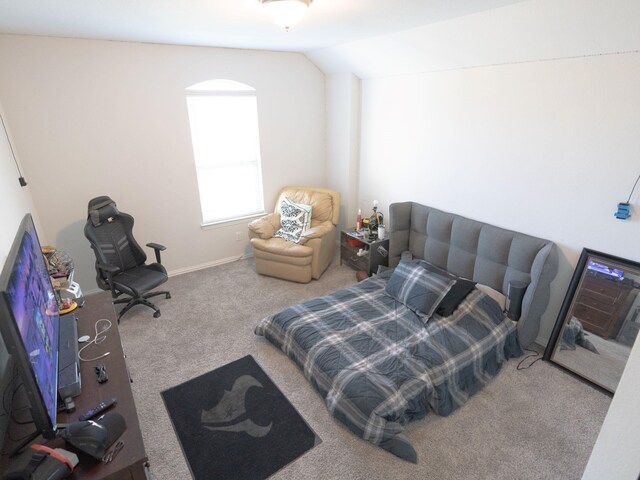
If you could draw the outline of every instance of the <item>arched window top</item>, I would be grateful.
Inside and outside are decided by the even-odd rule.
[[[213,79],[211,80],[207,80],[193,85],[187,88],[186,90],[188,94],[237,94],[251,94],[255,95],[255,89],[248,85],[237,81],[225,79]]]

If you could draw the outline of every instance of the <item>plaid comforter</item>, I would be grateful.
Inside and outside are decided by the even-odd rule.
[[[295,305],[260,321],[255,330],[255,334],[263,336],[289,356],[302,370],[305,376],[321,394],[330,413],[359,436],[409,461],[417,462],[417,454],[403,431],[403,425],[409,421],[424,417],[430,409],[440,415],[448,415],[493,378],[506,358],[522,355],[522,351],[517,341],[514,323],[503,315],[497,302],[475,288],[449,317],[433,316],[425,326],[420,317],[384,292],[390,273],[385,272],[351,287]]]

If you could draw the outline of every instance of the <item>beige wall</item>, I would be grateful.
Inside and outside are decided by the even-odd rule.
[[[359,202],[358,193],[360,150],[360,92],[361,84],[360,79],[352,74],[342,74],[326,75],[327,145],[327,167],[328,187],[341,192],[340,230],[354,227]]]
[[[4,264],[20,222],[26,213],[30,213],[34,216],[34,220],[38,223],[38,217],[35,210],[31,194],[31,187],[30,178],[23,173],[27,182],[27,187],[21,187],[18,180],[19,176],[17,165],[23,170],[20,160],[19,151],[12,140],[15,159],[12,154],[11,145],[8,140],[13,138],[12,131],[0,99],[0,111],[6,130],[6,134],[0,123],[0,197],[2,204],[0,211],[0,251],[0,270]]]
[[[238,257],[248,252],[246,222],[202,231],[198,194],[184,92],[187,86],[212,78],[234,79],[257,89],[266,209],[271,210],[278,189],[285,184],[324,185],[325,177],[324,75],[302,54],[38,37],[0,35],[0,96],[28,177],[44,233],[50,242],[71,254],[77,265],[76,279],[85,291],[95,289],[92,254],[83,235],[88,199],[105,193],[115,199],[120,208],[136,217],[135,233],[141,244],[153,241],[167,245],[163,260],[171,274]]]
[[[0,123],[0,197],[1,201],[0,212],[0,257],[0,270],[2,270],[16,233],[22,219],[26,213],[32,213],[38,229],[37,217],[31,196],[31,189],[29,184],[25,187],[20,186],[18,180],[19,175],[16,166],[16,160],[20,164],[19,152],[14,148],[16,159],[12,155],[9,141],[12,137],[11,131],[0,101],[0,115],[3,119],[9,139]],[[8,364],[9,355],[3,341],[0,336],[0,392],[4,392],[12,375]],[[0,414],[0,435],[4,435],[8,417]]]

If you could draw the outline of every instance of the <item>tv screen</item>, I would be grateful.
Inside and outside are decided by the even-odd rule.
[[[620,279],[624,278],[624,272],[623,270],[599,263],[589,259],[588,262],[587,269],[590,270],[608,275],[612,277]]]
[[[13,357],[30,403],[31,411],[37,431],[47,438],[55,438],[56,424],[58,363],[58,309],[55,296],[31,215],[26,215],[21,224],[0,276],[0,330],[8,351]]]

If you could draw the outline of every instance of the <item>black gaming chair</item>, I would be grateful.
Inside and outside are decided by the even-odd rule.
[[[89,201],[88,208],[88,217],[84,231],[86,237],[89,241],[96,257],[97,284],[102,289],[111,291],[114,304],[127,303],[118,315],[118,321],[129,309],[138,304],[146,305],[155,311],[153,316],[157,318],[161,315],[160,310],[146,299],[163,294],[168,299],[172,297],[168,291],[150,291],[168,280],[166,269],[161,264],[160,251],[166,250],[164,246],[152,242],[146,245],[154,249],[157,263],[145,264],[147,257],[132,235],[134,220],[132,216],[118,211],[115,202],[107,196],[100,196]],[[116,299],[123,294],[128,296],[126,298]]]

